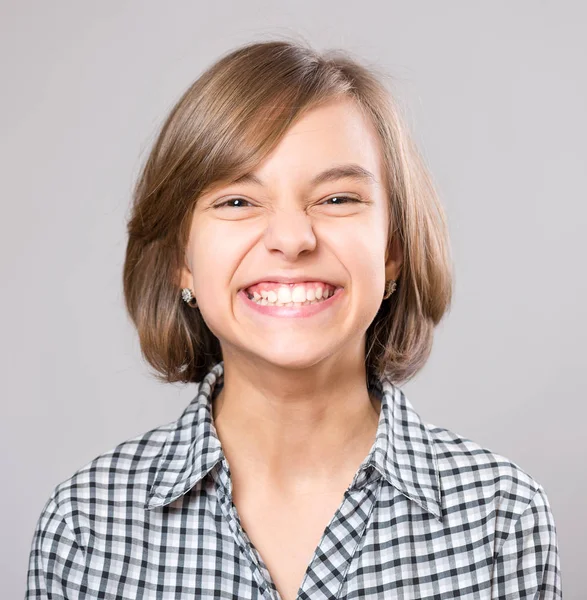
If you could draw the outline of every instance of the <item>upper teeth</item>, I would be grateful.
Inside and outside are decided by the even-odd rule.
[[[252,294],[255,300],[264,299],[271,303],[283,304],[294,303],[302,303],[309,301],[319,300],[323,298],[327,298],[334,293],[334,287],[322,283],[314,284],[298,284],[292,287],[288,285],[279,285],[276,289],[275,284],[266,283],[252,286],[246,290]],[[270,286],[273,289],[265,289]]]

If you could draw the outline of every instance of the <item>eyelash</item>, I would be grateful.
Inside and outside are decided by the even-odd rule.
[[[336,195],[329,198],[323,202],[327,202],[335,198],[343,199],[347,200],[351,203],[361,203],[361,200],[356,199],[351,197],[340,195]],[[249,202],[243,198],[235,197],[220,203],[221,204],[216,204],[214,208],[219,208],[225,206],[229,203],[237,200]],[[333,204],[337,206],[341,204]],[[237,206],[233,208],[238,208]]]

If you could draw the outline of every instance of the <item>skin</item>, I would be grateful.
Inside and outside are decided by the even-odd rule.
[[[350,100],[337,100],[310,111],[292,127],[271,154],[254,172],[264,185],[249,182],[219,187],[201,196],[194,212],[181,285],[192,289],[205,322],[220,341],[224,362],[225,387],[213,404],[214,423],[231,470],[235,503],[252,530],[255,516],[284,533],[296,516],[315,511],[305,542],[299,546],[299,567],[307,564],[323,530],[375,440],[380,407],[378,400],[369,396],[365,383],[365,335],[381,304],[385,281],[398,278],[402,254],[396,242],[387,258],[388,212],[387,195],[383,182],[380,146],[374,127]],[[329,309],[309,318],[271,317],[260,315],[246,307],[236,293],[246,284],[272,273],[312,275],[308,279],[327,279],[344,287],[343,296]],[[374,174],[376,182],[341,179],[310,187],[309,180],[324,169],[345,163],[357,163]],[[294,595],[304,570],[281,582],[284,595]],[[361,204],[324,202],[331,197],[344,195],[362,200]],[[216,209],[212,206],[236,197],[243,200]],[[319,509],[316,505],[317,493],[323,500]],[[256,539],[261,547],[263,536],[260,530]]]

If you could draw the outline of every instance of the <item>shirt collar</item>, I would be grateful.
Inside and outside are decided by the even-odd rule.
[[[435,447],[429,429],[423,422],[401,389],[392,383],[389,378],[370,379],[369,386],[381,398],[381,408],[375,441],[363,466],[373,465],[385,480],[436,518],[441,519],[441,504],[439,474]],[[213,422],[211,402],[223,385],[224,364],[222,360],[213,366],[200,383],[197,394],[173,425],[163,446],[153,484],[150,489],[145,506],[148,510],[168,504],[187,492],[203,478],[224,456]]]

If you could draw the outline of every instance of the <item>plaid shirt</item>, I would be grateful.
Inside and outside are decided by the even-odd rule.
[[[388,380],[371,379],[368,386],[382,398],[376,440],[354,477],[324,533],[302,579],[297,599],[478,599],[562,599],[560,567],[554,519],[543,487],[514,463],[446,429],[424,424],[401,389]],[[55,488],[43,508],[34,532],[29,562],[26,599],[172,599],[215,598],[280,600],[266,564],[242,527],[232,499],[230,470],[213,424],[211,402],[223,386],[223,362],[217,363],[198,385],[197,393],[178,420],[126,441],[97,457]]]

